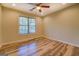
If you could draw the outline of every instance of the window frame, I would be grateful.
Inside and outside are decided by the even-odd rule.
[[[21,26],[27,26],[28,28],[27,33],[20,33],[20,28],[19,30],[19,34],[24,35],[32,34],[36,33],[36,18],[32,17],[23,16],[19,16],[19,18],[22,17],[24,17],[28,19],[27,22],[28,20],[27,24],[28,23],[27,25],[21,25],[19,24],[18,28]],[[31,33],[29,31],[30,26],[29,23],[29,18],[34,19],[35,19],[35,32]],[[18,21],[19,23],[19,20]]]

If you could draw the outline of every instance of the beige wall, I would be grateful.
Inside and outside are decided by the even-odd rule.
[[[3,30],[3,36],[2,43],[8,43],[17,41],[28,40],[28,38],[32,38],[39,37],[41,34],[42,36],[43,31],[42,26],[42,19],[40,17],[31,15],[26,13],[24,13],[10,9],[6,8],[3,7],[2,10],[3,16],[2,14],[3,20],[2,18],[3,22],[2,24]],[[32,16],[36,18],[36,25],[37,23],[36,28],[36,33],[32,34],[24,35],[19,34],[18,29],[18,27],[19,23],[18,25],[19,18],[18,20],[19,16]]]
[[[45,28],[44,26],[45,34],[45,35],[49,37],[51,39],[56,38],[56,40],[58,40],[68,43],[79,46],[79,5],[76,5],[74,6],[63,10],[47,16],[44,18],[44,24]]]
[[[2,9],[1,11],[1,5],[0,7],[0,46],[1,46],[2,34],[2,27],[1,29],[2,25],[2,18],[1,16],[2,12],[1,14]]]

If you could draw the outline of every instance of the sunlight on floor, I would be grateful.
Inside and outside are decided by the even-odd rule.
[[[37,43],[33,43],[28,45],[23,46],[18,49],[18,55],[21,56],[25,56],[33,53],[36,52],[37,47],[36,44]]]

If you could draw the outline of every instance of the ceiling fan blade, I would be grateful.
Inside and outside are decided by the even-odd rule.
[[[37,8],[35,7],[29,10],[32,11]]]
[[[46,8],[50,8],[50,6],[42,6],[40,7]]]

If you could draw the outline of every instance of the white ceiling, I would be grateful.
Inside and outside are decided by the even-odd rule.
[[[31,13],[39,16],[44,16],[57,11],[72,5],[74,4],[65,3],[67,4],[57,3],[42,3],[45,5],[49,5],[51,7],[49,8],[42,8],[42,12],[41,13],[36,9],[32,11],[29,10],[31,9],[36,6],[32,3],[33,4],[29,3],[15,3],[17,4],[13,6],[13,4],[11,3],[3,3],[2,5],[6,7],[7,7],[19,10],[25,12]]]

